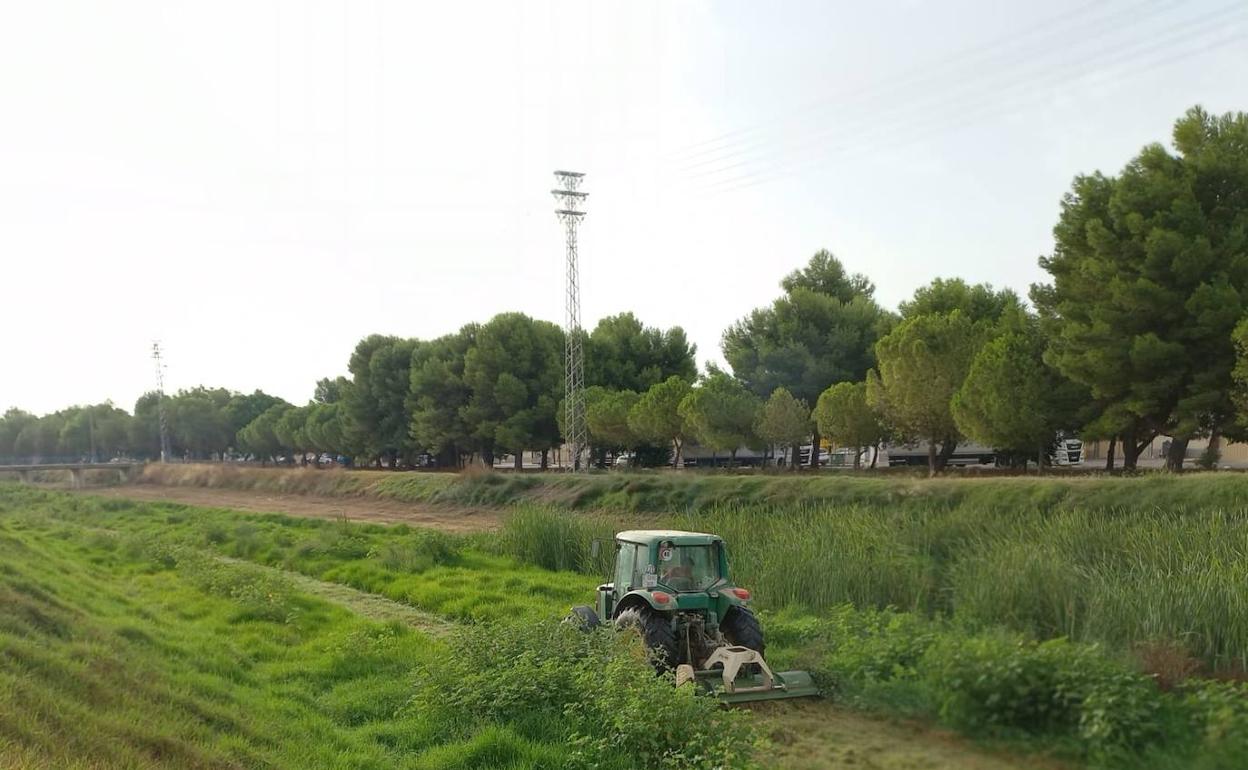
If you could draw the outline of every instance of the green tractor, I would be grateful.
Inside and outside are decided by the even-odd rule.
[[[596,607],[574,606],[573,619],[590,629],[606,621],[621,629],[631,629],[639,633],[659,671],[675,669],[677,686],[689,683],[729,703],[811,696],[818,694],[808,672],[773,672],[763,658],[765,641],[758,619],[749,608],[750,592],[731,583],[726,545],[719,536],[703,533],[661,530],[630,530],[615,535],[616,558],[613,580],[598,587]]]

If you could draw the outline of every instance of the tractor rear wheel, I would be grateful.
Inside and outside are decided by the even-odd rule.
[[[763,633],[757,617],[748,608],[735,606],[730,608],[720,626],[720,630],[730,644],[744,647],[757,651],[761,657],[764,653],[765,643]]]
[[[679,650],[670,619],[663,614],[646,607],[634,607],[622,611],[615,619],[616,629],[635,629],[642,639],[657,671],[664,672],[674,667],[678,662]]]

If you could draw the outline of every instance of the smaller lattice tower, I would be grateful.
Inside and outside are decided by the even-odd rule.
[[[152,346],[152,357],[155,363],[157,389],[156,387],[160,438],[160,462],[167,463],[170,453],[170,442],[164,390],[164,368],[162,352],[159,341],[153,341]]]

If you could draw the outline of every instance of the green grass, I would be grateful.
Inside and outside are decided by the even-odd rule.
[[[478,736],[464,733],[462,742],[436,714],[402,713],[411,692],[405,682],[415,667],[439,654],[438,643],[404,628],[363,622],[344,611],[297,594],[272,579],[258,586],[246,569],[216,564],[209,576],[187,569],[164,569],[126,555],[122,543],[66,526],[6,514],[0,522],[0,606],[0,754],[8,765],[38,767],[420,767],[424,751],[465,752]],[[254,586],[264,594],[240,595]]]
[[[630,473],[588,475],[478,473],[461,475],[412,473],[285,471],[208,466],[150,470],[172,482],[371,495],[432,504],[508,507],[512,511],[499,538],[484,548],[542,568],[605,576],[610,553],[591,559],[588,543],[634,524],[644,514],[652,521],[723,534],[731,544],[738,579],[756,591],[761,606],[776,608],[794,605],[819,612],[846,602],[865,608],[894,607],[934,615],[951,615],[986,626],[1000,625],[1042,638],[1066,637],[1124,648],[1165,646],[1183,649],[1209,673],[1248,672],[1248,523],[1248,475],[1223,473],[1100,477],[918,479],[898,476]],[[414,598],[435,611],[461,602],[460,617],[479,616],[490,608],[454,595],[465,575],[448,567],[442,588]],[[388,576],[365,564],[344,568],[353,585],[383,592]],[[293,567],[315,575],[306,559]],[[567,596],[581,587],[569,580]]]
[[[586,635],[551,618],[473,623],[444,639],[432,638],[399,623],[373,623],[297,590],[296,582],[259,565],[223,561],[214,550],[240,541],[220,539],[214,528],[230,520],[226,513],[182,508],[174,513],[112,501],[92,501],[0,484],[0,767],[151,768],[267,767],[384,768],[745,767],[753,750],[752,730],[740,718],[671,685],[635,663],[636,646],[606,634]],[[275,522],[235,516],[234,524],[248,526],[246,543],[288,535],[295,552],[304,540]],[[313,527],[321,562],[350,560],[353,549]],[[454,569],[471,570],[472,556],[435,546],[433,553],[458,560]],[[604,676],[618,678],[610,693],[594,687]],[[688,745],[702,746],[708,751],[691,759]],[[631,718],[613,725],[609,716],[631,712]],[[501,643],[518,654],[498,656]]]
[[[1070,485],[1092,484],[1080,500],[1096,500],[1095,480],[1029,483],[1008,480],[987,482],[1018,505],[1007,514],[975,492],[950,505],[877,507],[870,504],[707,508],[664,518],[682,526],[719,532],[729,539],[738,579],[761,597],[773,665],[807,667],[838,700],[867,709],[939,722],[961,732],[1108,767],[1239,768],[1248,752],[1248,689],[1192,679],[1191,654],[1205,655],[1206,670],[1243,661],[1245,514],[1216,504],[1126,509],[1071,506]],[[279,649],[314,662],[353,618],[301,594],[293,581],[249,564],[221,564],[223,556],[358,588],[466,624],[466,631],[439,642],[393,626],[359,625],[421,641],[399,661],[365,659],[355,681],[313,698],[287,689],[289,673],[263,683],[313,709],[298,722],[363,752],[345,766],[405,766],[384,751],[401,744],[410,767],[545,767],[619,754],[646,715],[664,714],[667,736],[694,729],[698,706],[661,700],[668,689],[614,702],[601,683],[608,674],[638,692],[662,680],[636,681],[626,653],[558,635],[548,622],[589,599],[611,553],[589,557],[589,544],[630,515],[575,512],[548,506],[516,505],[500,533],[454,536],[412,529],[92,498],[0,485],[0,586],[30,583],[12,564],[48,571],[83,605],[74,616],[55,620],[57,606],[41,608],[53,639],[61,628],[99,623],[100,578],[143,589],[118,594],[142,608],[176,606],[171,625],[197,624],[187,639],[229,639],[229,652],[214,668],[222,692],[262,671]],[[72,712],[71,705],[53,705],[12,730],[0,715],[0,752],[31,766],[53,763],[31,731],[50,718],[49,735],[76,728],[46,715]],[[685,766],[693,761],[662,741],[627,760],[639,766]],[[167,730],[201,752],[238,739],[184,731],[176,721]],[[113,636],[128,646],[152,637],[147,621],[129,616]],[[291,762],[285,755],[212,755],[207,765]],[[616,725],[605,743],[570,739],[604,723]],[[33,546],[39,553],[23,562],[5,549]],[[172,661],[201,654],[195,647],[171,652]],[[388,693],[403,692],[405,708],[393,709]],[[495,631],[501,621],[519,622],[503,637]],[[291,636],[304,626],[326,637]],[[382,736],[380,750],[359,735]],[[1159,485],[1153,478],[1112,483]],[[213,621],[216,638],[197,625]],[[0,679],[0,713],[8,702]]]
[[[1002,626],[1040,638],[1066,637],[1126,650],[1161,645],[1181,648],[1209,673],[1248,671],[1248,518],[1244,508],[1157,507],[1126,510],[1046,504],[1018,505],[1005,512],[976,498],[953,506],[918,507],[907,503],[885,508],[862,504],[759,507],[726,506],[665,517],[663,522],[682,528],[719,533],[728,541],[736,582],[753,590],[761,608],[797,607],[820,613],[846,603],[862,608],[893,607],[932,616],[950,616],[980,627]],[[519,506],[506,520],[495,548],[528,563],[605,575],[611,552],[591,560],[589,543],[627,525],[627,521],[561,509]],[[1023,488],[1018,495],[1049,500],[1042,492]]]

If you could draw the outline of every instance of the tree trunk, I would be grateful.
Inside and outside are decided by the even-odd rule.
[[[861,456],[862,446],[855,446],[855,453],[853,463],[853,469],[856,471],[861,469]]]
[[[1168,472],[1182,472],[1183,468],[1183,463],[1188,445],[1190,441],[1190,437],[1172,438],[1167,454],[1165,468]]]
[[[947,466],[958,445],[957,441],[948,437],[940,443],[940,451],[935,460],[935,473],[942,472]],[[933,447],[928,451],[935,451]]]
[[[1123,470],[1135,470],[1137,466],[1139,456],[1155,437],[1156,433],[1150,433],[1145,440],[1138,442],[1135,441],[1136,434],[1134,430],[1122,433],[1123,455]]]
[[[1134,429],[1124,431],[1121,435],[1123,462],[1123,471],[1135,470],[1139,452],[1136,445]]]
[[[812,433],[812,447],[810,463],[812,469],[817,471],[820,467],[821,451],[821,437],[817,426]]]
[[[937,451],[935,438],[929,441],[928,456],[929,478],[937,476]]]
[[[1106,458],[1105,471],[1113,471],[1115,466],[1117,438],[1117,436],[1111,436],[1106,454]]]
[[[876,469],[877,465],[878,458],[880,453],[880,445],[877,443],[872,446],[872,450],[873,452],[870,465],[870,469],[872,470]]]
[[[1137,462],[1139,453],[1136,449],[1133,441],[1125,440],[1124,436],[1123,451],[1123,470],[1134,470],[1137,466]]]
[[[540,466],[541,470],[547,470],[549,466],[549,449],[545,448],[541,450],[541,455]]]
[[[1221,439],[1220,426],[1215,426],[1211,432],[1205,452],[1205,455],[1209,458],[1207,462],[1202,464],[1205,469],[1212,470],[1216,470],[1218,466],[1218,462],[1220,458],[1220,445]]]
[[[482,448],[480,452],[481,462],[487,468],[493,468],[494,462],[494,452],[492,447]]]
[[[800,442],[790,447],[788,451],[788,458],[789,470],[792,471],[797,470],[800,463]]]
[[[1037,460],[1037,474],[1038,476],[1042,475],[1044,465],[1045,453],[1045,448],[1043,444],[1038,447]]]
[[[674,461],[674,467],[679,470],[683,470],[684,466],[683,449],[683,442],[678,438],[673,438]]]
[[[513,467],[515,471],[523,471],[523,450],[517,450],[514,456]]]

